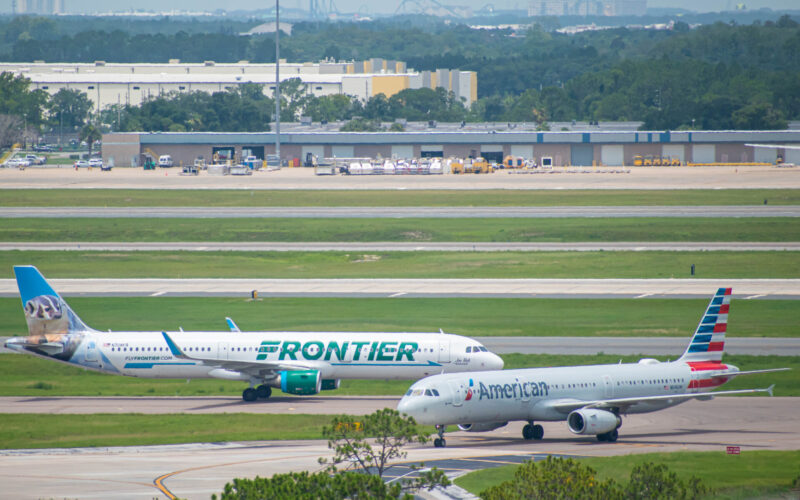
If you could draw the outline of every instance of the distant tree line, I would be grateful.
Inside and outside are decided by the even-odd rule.
[[[281,55],[295,61],[381,57],[407,61],[414,69],[456,68],[478,72],[479,99],[469,108],[444,89],[407,90],[390,97],[379,95],[362,102],[345,95],[318,97],[306,94],[300,82],[288,83],[280,117],[287,122],[308,115],[315,121],[354,120],[351,129],[367,129],[382,121],[405,120],[535,122],[545,129],[547,121],[585,121],[618,120],[643,121],[645,129],[784,129],[790,119],[800,119],[800,27],[790,16],[784,16],[777,20],[743,26],[721,23],[694,28],[678,21],[673,30],[653,31],[621,28],[567,35],[550,32],[537,25],[520,37],[507,30],[474,30],[462,25],[449,26],[434,22],[404,26],[382,22],[317,24],[298,23],[290,36],[281,38]],[[169,34],[139,30],[58,32],[59,22],[47,18],[21,17],[0,24],[0,59],[9,61],[138,62],[165,62],[174,57],[186,62],[274,61],[274,41],[271,35],[239,37],[229,25],[180,23],[187,30]],[[232,92],[171,94],[154,97],[140,106],[113,107],[104,111],[102,121],[117,130],[267,130],[275,103],[258,91],[244,85]],[[50,125],[57,111],[36,100]],[[34,126],[45,124],[32,112]],[[255,22],[235,26],[242,31]],[[60,105],[62,118],[71,114]]]

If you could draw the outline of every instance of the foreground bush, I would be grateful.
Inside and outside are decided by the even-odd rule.
[[[597,482],[595,470],[572,459],[555,458],[551,456],[540,462],[526,462],[518,468],[513,479],[487,489],[481,493],[481,498],[488,500],[534,499],[545,500],[592,499],[602,500],[653,499],[686,500],[695,499],[707,494],[707,490],[697,478],[692,478],[687,484],[680,480],[675,473],[669,471],[666,466],[649,463],[634,467],[627,485],[621,485],[610,479],[602,482]]]

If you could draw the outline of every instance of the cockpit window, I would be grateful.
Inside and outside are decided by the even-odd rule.
[[[471,346],[467,346],[466,349],[466,353],[470,353],[472,352],[472,348]]]
[[[481,352],[488,352],[488,349],[483,346],[481,346],[477,349],[480,349]]]
[[[416,389],[412,391],[412,396],[418,396],[423,395],[424,392],[423,389]]]
[[[412,393],[412,389],[409,389],[405,395],[408,396],[410,396]]]
[[[432,392],[434,396],[438,397],[439,395],[439,394],[438,390],[434,389],[431,389]]]
[[[425,395],[428,396],[432,396],[432,393],[430,389],[426,389],[425,391]]]

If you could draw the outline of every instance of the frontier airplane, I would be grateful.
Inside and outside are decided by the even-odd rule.
[[[8,339],[4,345],[10,349],[107,373],[147,378],[215,378],[250,382],[242,395],[245,401],[270,398],[273,386],[291,394],[310,395],[337,388],[341,379],[416,379],[436,373],[460,372],[501,369],[504,363],[501,358],[470,338],[442,333],[322,332],[243,332],[228,318],[229,331],[205,332],[101,332],[88,327],[53,289],[34,266],[15,266],[14,270],[28,326],[28,336]]]
[[[436,448],[445,446],[444,432],[447,425],[457,425],[459,429],[471,432],[487,432],[506,425],[510,421],[528,421],[522,432],[524,439],[542,439],[544,430],[536,421],[566,421],[570,432],[580,435],[595,435],[599,441],[617,441],[622,415],[651,412],[674,406],[690,399],[708,400],[717,395],[741,394],[766,392],[772,395],[772,388],[709,392],[738,375],[787,370],[783,368],[743,372],[734,366],[723,364],[722,358],[731,293],[731,288],[720,288],[712,299],[684,354],[676,361],[663,363],[653,359],[642,359],[638,363],[490,371],[467,374],[443,374],[430,376],[413,384],[399,403],[398,410],[415,418],[418,423],[437,426],[439,437],[433,441]]]

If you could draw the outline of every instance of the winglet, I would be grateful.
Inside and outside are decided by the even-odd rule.
[[[241,332],[241,331],[234,321],[230,317],[226,317],[225,319],[228,326],[232,333],[233,332]]]
[[[771,384],[766,390],[771,397],[773,396],[773,391],[775,384]]]
[[[166,332],[162,331],[162,334],[172,355],[177,358],[187,358],[187,357],[169,336]]]

